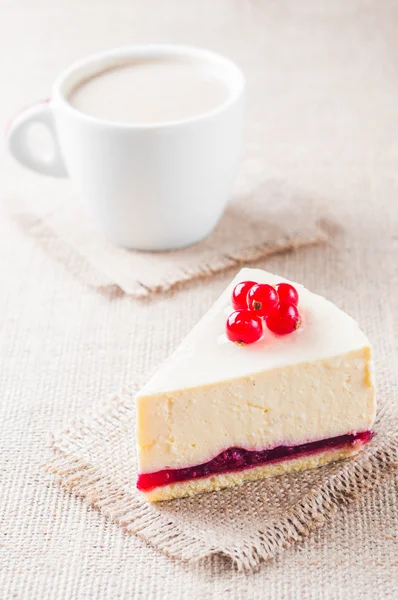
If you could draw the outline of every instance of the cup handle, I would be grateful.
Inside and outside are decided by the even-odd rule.
[[[49,101],[44,101],[26,109],[17,116],[12,122],[7,132],[7,142],[8,148],[13,157],[23,165],[35,171],[54,177],[66,177],[68,174],[60,150],[54,123],[54,118]],[[36,123],[40,123],[44,125],[50,133],[53,144],[53,154],[50,159],[35,153],[28,142],[28,133],[30,126]]]

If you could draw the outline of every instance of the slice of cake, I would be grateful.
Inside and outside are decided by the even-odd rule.
[[[242,269],[218,300],[137,396],[137,436],[139,463],[138,489],[151,501],[165,500],[223,488],[252,480],[317,466],[356,454],[371,439],[376,407],[370,342],[353,319],[326,299],[280,277],[258,269]]]

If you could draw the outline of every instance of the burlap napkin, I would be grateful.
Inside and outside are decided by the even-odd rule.
[[[134,390],[126,390],[106,404],[76,420],[64,431],[54,437],[52,443],[53,455],[47,466],[49,471],[56,475],[64,487],[82,497],[129,533],[134,533],[172,557],[194,562],[217,552],[227,556],[238,569],[252,570],[291,544],[301,540],[331,517],[340,506],[359,497],[362,493],[376,485],[398,466],[398,410],[391,398],[386,397],[379,411],[375,429],[377,434],[367,449],[358,457],[302,473],[286,475],[258,482],[248,483],[241,487],[170,502],[151,505],[141,498],[135,489],[136,471]]]
[[[37,187],[37,175],[29,189],[25,181],[23,190],[19,191],[15,180],[6,197],[7,208],[21,228],[71,272],[88,285],[103,293],[111,295],[123,293],[137,297],[144,297],[156,292],[168,291],[181,283],[210,276],[237,265],[303,246],[319,243],[326,239],[326,233],[322,228],[319,212],[312,205],[308,198],[300,196],[285,183],[276,183],[270,179],[264,183],[263,164],[245,160],[245,173],[238,182],[236,194],[216,229],[208,238],[192,247],[177,251],[152,253],[131,251],[117,247],[106,241],[96,229],[91,218],[85,213],[79,201],[69,190],[69,186],[59,180],[40,182],[41,187]]]

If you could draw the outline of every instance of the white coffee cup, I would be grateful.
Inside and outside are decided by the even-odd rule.
[[[57,177],[70,176],[99,227],[109,240],[121,246],[142,250],[163,250],[179,248],[193,244],[208,235],[218,222],[231,195],[237,171],[242,139],[244,108],[244,76],[237,66],[227,59],[210,51],[175,45],[147,45],[116,49],[86,58],[73,65],[58,77],[53,87],[51,100],[27,109],[15,118],[8,132],[8,146],[12,155],[23,165],[41,173]],[[121,124],[99,119],[86,115],[72,107],[67,98],[70,91],[79,81],[130,58],[140,59],[149,57],[187,57],[207,62],[228,85],[228,94],[225,101],[208,112],[189,118],[157,124]],[[29,126],[39,122],[47,127],[51,135],[54,148],[53,156],[49,159],[34,150],[28,142]]]

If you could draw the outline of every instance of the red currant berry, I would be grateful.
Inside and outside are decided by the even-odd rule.
[[[237,310],[242,309],[247,309],[247,296],[248,292],[256,283],[252,281],[245,281],[237,284],[234,289],[232,293],[232,303],[233,307]]]
[[[291,285],[287,283],[280,283],[275,286],[275,290],[276,289],[279,296],[279,300],[280,304],[287,305],[293,304],[293,305],[297,306],[299,298],[297,290]]]
[[[241,345],[250,344],[256,342],[261,338],[263,331],[263,327],[261,319],[254,313],[246,309],[233,312],[228,318],[226,324],[226,334],[229,340],[237,343]]]
[[[266,323],[271,332],[278,335],[285,335],[294,332],[301,324],[301,319],[297,307],[292,304],[288,305],[281,305],[266,318]]]
[[[249,291],[247,295],[247,307],[251,310],[255,311],[258,315],[264,317],[274,310],[277,307],[279,299],[275,288],[267,284],[255,284]]]

